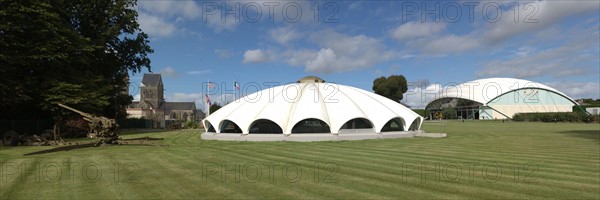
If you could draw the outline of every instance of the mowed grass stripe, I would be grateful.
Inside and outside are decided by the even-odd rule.
[[[198,191],[208,190],[213,192],[211,193],[207,193],[202,197],[209,198],[222,198],[222,194],[232,193],[232,189],[228,187],[221,187],[214,185],[201,185],[202,182],[192,175],[194,171],[190,169],[184,169],[179,166],[176,160],[167,159],[167,158],[164,147],[156,152],[145,154],[145,162],[139,167],[145,172],[138,175],[141,180],[138,180],[139,186],[143,187],[158,188],[158,190],[151,190],[144,194],[142,194],[136,199],[143,199],[150,198],[154,199],[177,198],[183,198],[187,199],[194,198],[198,198]],[[234,196],[240,198],[244,196]],[[176,189],[172,187],[177,186]]]
[[[209,198],[263,199],[332,198],[355,199],[359,198],[396,199],[400,198],[421,199],[454,199],[477,198],[508,199],[548,198],[571,199],[596,199],[600,183],[600,149],[598,126],[585,124],[501,123],[485,121],[481,122],[448,122],[444,128],[449,134],[449,138],[439,139],[425,138],[339,142],[296,143],[272,142],[238,142],[204,141],[200,139],[199,131],[193,130],[130,134],[123,137],[165,137],[160,143],[170,145],[161,147],[133,146],[129,145],[86,149],[27,157],[21,154],[48,147],[22,147],[12,148],[0,147],[0,166],[7,166],[11,162],[23,159],[30,163],[66,160],[101,163],[101,167],[110,166],[104,162],[136,163],[145,170],[140,172],[138,182],[130,183],[113,183],[103,179],[93,183],[76,181],[72,184],[62,182],[55,184],[26,182],[27,187],[22,187],[13,181],[2,182],[0,197],[4,199],[44,198],[77,199],[134,198],[138,199]],[[539,165],[540,171],[535,174],[533,183],[514,182],[510,175],[497,182],[488,182],[477,178],[471,183],[467,176],[456,182],[441,180],[431,180],[433,176],[429,174],[426,181],[422,181],[418,169],[406,170],[415,174],[402,182],[402,163],[418,163],[422,162],[453,163],[464,161],[498,163],[503,171],[514,162],[533,162]],[[233,183],[221,181],[219,176],[211,176],[203,183],[201,164],[206,163],[220,163],[268,162],[293,163],[304,168],[303,181],[292,183],[281,181],[282,175],[277,175],[277,182],[266,181]],[[340,163],[336,183],[314,182],[311,169],[315,161]],[[485,175],[476,169],[475,178]],[[423,125],[426,130],[430,129],[429,125]],[[98,188],[106,189],[98,193]],[[69,194],[62,192],[72,190]],[[38,187],[42,189],[29,190]]]
[[[537,160],[527,159],[523,160],[511,158],[504,160],[498,160],[482,159],[475,157],[478,160],[465,156],[448,156],[440,157],[433,154],[425,153],[421,154],[411,153],[404,153],[399,155],[383,150],[380,152],[366,152],[354,150],[353,154],[357,154],[372,157],[380,157],[390,159],[400,158],[409,161],[410,164],[418,164],[424,162],[430,162],[428,163],[436,162],[444,164],[449,163],[457,163],[461,164],[468,163],[493,164],[495,163],[510,164],[516,163],[522,165],[529,163],[534,163],[545,171],[560,172],[565,172],[565,169],[578,173],[572,175],[576,176],[590,175],[588,173],[594,173],[598,168],[591,165],[589,167],[585,167],[569,165],[559,165],[547,162],[546,160]],[[321,149],[315,152],[323,152],[327,151],[340,152],[345,152],[347,151],[338,150],[331,148]]]
[[[550,158],[563,157],[566,155],[573,156],[565,158],[565,159],[573,161],[585,161],[586,159],[581,157],[593,155],[599,151],[592,146],[587,148],[583,147],[573,148],[573,143],[567,150],[561,149],[557,149],[556,146],[548,147],[544,149],[537,149],[529,147],[519,146],[513,146],[509,149],[504,148],[494,149],[488,147],[495,144],[481,142],[481,145],[455,145],[457,144],[449,145],[443,141],[439,141],[439,143],[423,144],[416,146],[412,144],[406,144],[411,147],[416,148],[420,148],[423,150],[433,151],[437,150],[460,153],[468,153],[476,150],[479,151],[483,151],[496,154],[506,154],[518,156],[525,156],[530,155]],[[433,140],[428,138],[423,140]],[[397,147],[390,149],[399,149]]]
[[[326,196],[320,196],[319,198],[365,198],[374,198],[378,196],[370,193],[366,193],[358,191],[353,191],[334,183],[331,184],[319,182],[314,182],[314,176],[311,176],[313,171],[309,171],[315,163],[311,161],[304,161],[300,162],[296,159],[281,157],[277,157],[261,155],[257,155],[254,153],[231,151],[223,151],[224,154],[231,157],[238,158],[234,162],[238,162],[241,160],[245,160],[249,159],[253,162],[262,163],[274,163],[283,166],[290,164],[289,166],[299,166],[303,171],[303,176],[300,183],[290,183],[290,185],[297,185],[303,187],[293,188],[291,189],[302,189],[302,193],[311,193],[317,195],[328,195]],[[328,194],[331,191],[346,191],[342,193]],[[279,176],[275,179],[282,180],[286,179]],[[277,176],[281,173],[276,173]]]
[[[268,160],[271,160],[279,162],[288,163],[296,163],[300,164],[301,163],[307,167],[313,167],[315,160],[311,159],[308,160],[304,159],[297,159],[292,157],[272,156],[274,155],[264,154],[255,156],[257,151],[252,151],[252,153],[242,152],[244,151],[237,152],[237,151],[231,155],[237,156],[250,157],[269,158]],[[344,171],[341,171],[337,173],[341,173]],[[348,197],[352,199],[352,196]],[[363,189],[364,187],[364,182],[363,184]]]
[[[533,160],[529,159],[523,160],[518,160],[514,159],[508,160],[497,160],[483,159],[475,160],[469,157],[445,156],[441,157],[426,153],[422,154],[409,153],[405,153],[397,155],[393,153],[383,150],[379,152],[364,152],[355,150],[351,153],[369,157],[365,159],[376,157],[381,157],[384,159],[392,160],[400,158],[408,164],[431,163],[440,163],[444,164],[453,163],[463,164],[468,163],[493,164],[498,163],[504,165],[509,165],[503,167],[511,167],[515,162],[522,166],[523,164],[534,163],[542,170],[539,171],[548,171],[554,174],[557,173],[563,173],[566,171],[570,171],[577,170],[577,174],[569,174],[575,178],[588,179],[595,182],[598,180],[591,177],[587,177],[584,175],[590,175],[590,173],[594,173],[599,168],[588,167],[590,168],[575,167],[571,165],[565,166],[550,165],[543,160]],[[313,153],[316,153],[330,151],[333,153],[338,152],[347,152],[350,150],[338,150],[334,148],[328,148],[320,149],[314,148]],[[345,153],[342,155],[346,155],[349,153]]]
[[[518,156],[512,157],[508,154],[499,154],[503,156],[496,157],[487,154],[495,154],[491,152],[474,151],[463,154],[443,154],[443,151],[436,152],[422,151],[410,151],[391,149],[366,148],[356,148],[349,146],[335,146],[327,149],[344,148],[339,150],[342,152],[351,151],[355,153],[360,152],[364,152],[373,153],[376,155],[388,155],[397,156],[396,152],[397,153],[403,156],[408,156],[417,155],[430,158],[439,158],[439,155],[444,155],[447,157],[459,158],[457,159],[466,158],[472,161],[483,161],[487,162],[491,161],[495,161],[496,158],[506,159],[510,159],[513,163],[518,161],[520,163],[529,163],[534,160],[537,161],[542,161],[543,163],[556,164],[566,164],[575,163],[577,164],[568,165],[569,167],[584,171],[588,170],[593,171],[598,170],[594,165],[598,164],[592,161],[585,161],[590,163],[587,165],[581,165],[584,163],[571,161],[565,162],[560,162],[562,158],[542,159],[532,159],[532,157],[520,157]]]
[[[261,193],[272,193],[275,191],[281,191],[282,187],[280,185],[276,185],[271,183],[264,184],[260,182],[254,183],[250,183],[250,185],[244,185],[244,182],[248,182],[246,179],[241,182],[236,182],[235,180],[231,181],[232,175],[227,176],[230,181],[224,181],[217,177],[211,176],[207,176],[211,179],[205,182],[207,183],[220,184],[236,184],[243,188],[248,186],[253,189],[247,191],[252,193],[244,195],[247,197],[266,195]],[[286,195],[282,196],[279,193],[279,198],[303,197],[304,198],[316,198],[313,196],[309,196],[309,193],[294,192],[290,190],[285,190],[283,191]],[[245,160],[234,160],[236,161],[229,160],[225,157],[221,157],[222,161],[221,159],[218,163],[214,162],[210,162],[218,164],[224,163],[229,164],[230,168],[232,164],[239,163]],[[202,160],[198,160],[194,161],[193,159],[188,159],[187,162],[189,164],[198,166],[201,165]],[[177,156],[177,153],[171,152],[173,156]],[[210,150],[206,148],[202,150]],[[251,194],[253,193],[258,193],[260,194]],[[203,157],[197,157],[201,159]],[[191,154],[196,154],[195,152]],[[199,175],[203,172],[200,172]]]
[[[374,168],[370,167],[367,167],[362,169],[364,171],[354,171],[357,172],[361,172],[358,174],[370,174],[368,173],[374,174],[378,174],[378,177],[376,181],[382,182],[389,181],[388,177],[391,174],[387,173],[380,174],[378,171],[370,170]],[[442,196],[448,197],[449,194],[448,191],[444,191],[446,192],[436,192],[439,193],[441,197]],[[388,188],[383,191],[391,191],[397,187],[393,187],[395,188]],[[401,177],[397,177],[396,180],[401,180]],[[431,193],[436,191],[428,191],[428,193]],[[375,183],[375,185],[378,185],[380,183]],[[373,177],[369,177],[369,178],[373,179]]]
[[[169,185],[178,185],[177,191],[169,191],[159,192],[160,194],[167,195],[170,193],[176,193],[178,197],[176,198],[181,198],[188,199],[198,197],[197,195],[198,191],[205,190],[211,190],[217,195],[212,198],[219,198],[220,194],[216,192],[221,191],[225,191],[231,194],[235,198],[241,198],[245,196],[236,192],[235,188],[229,187],[224,187],[220,185],[208,185],[202,184],[202,181],[194,174],[198,173],[191,169],[187,169],[181,168],[178,162],[169,158],[160,158],[152,157],[149,159],[158,165],[149,166],[153,170],[152,174],[149,174],[149,177],[162,177],[154,182],[158,182],[166,188],[173,188]],[[163,197],[167,198],[168,196]]]
[[[344,152],[345,152],[345,151],[344,150]],[[345,154],[344,153],[344,155],[345,155]]]
[[[411,166],[418,165],[422,163],[426,163],[430,167],[436,163],[449,164],[455,163],[462,167],[463,171],[466,166],[462,162],[454,160],[443,160],[439,162],[429,160],[427,161],[423,161],[424,159],[415,160],[405,159],[404,158],[403,163]],[[535,172],[535,178],[549,178],[557,180],[565,181],[565,175],[561,175],[565,170],[556,172],[562,177],[557,178],[555,173],[546,173],[542,165],[542,170]],[[589,176],[578,176],[574,177],[570,176],[566,177],[577,183],[575,187],[580,187],[583,185],[579,185],[583,180],[581,179],[587,179],[587,182],[592,186],[598,184],[598,180],[593,178],[593,174],[585,174]],[[507,169],[513,168],[511,162],[500,163],[500,168],[504,170],[502,173],[507,174],[506,168]],[[378,157],[378,155],[373,155],[369,158],[363,158],[365,159],[369,159],[373,157]],[[389,163],[377,163],[377,165],[386,165]],[[370,162],[376,162],[378,161],[370,159]],[[478,166],[478,170],[482,168],[482,166]],[[347,154],[339,155],[340,156],[344,156]],[[513,173],[511,170],[509,173]],[[400,168],[402,166],[397,166]],[[578,179],[576,180],[572,178]]]
[[[367,167],[362,168],[365,170],[374,169],[373,166],[369,166]],[[356,167],[360,165],[356,165],[356,163],[352,163],[355,164],[352,166]],[[508,183],[505,185],[509,186],[507,185],[512,185],[512,183]],[[362,172],[361,174],[368,173],[366,172]],[[373,171],[369,172],[372,173],[376,173]],[[388,175],[390,174],[386,174],[382,176]],[[344,155],[340,155],[338,156],[342,156]],[[579,192],[581,191],[577,191],[575,192]],[[548,196],[546,197],[550,197],[552,196]],[[400,179],[399,177],[398,179]],[[549,189],[548,191],[550,191]]]
[[[184,151],[182,150],[170,150],[168,152],[171,156],[181,158],[177,163],[185,163],[185,166],[195,167],[194,173],[192,176],[202,177],[202,184],[220,184],[225,185],[232,184],[236,184],[243,188],[249,186],[253,188],[243,195],[246,197],[266,195],[266,193],[271,193],[280,190],[281,186],[270,184],[264,184],[261,182],[253,182],[245,177],[240,177],[237,182],[235,175],[227,175],[223,181],[219,173],[217,176],[205,174],[203,167],[210,171],[215,165],[212,164],[229,164],[229,167],[240,167],[233,165],[237,163],[250,163],[250,161],[238,160],[233,161],[226,158],[221,159],[226,159],[219,162],[202,163],[202,160],[197,160],[192,158],[203,158],[195,155],[201,156],[201,153],[185,151],[191,157],[181,156],[186,155],[176,151]],[[310,198],[307,194],[295,192],[287,190],[279,194],[283,198],[287,197],[288,198],[303,196]],[[212,167],[210,169],[206,166]],[[203,179],[207,178],[207,180]]]
[[[391,154],[396,156],[399,155],[422,155],[426,156],[439,157],[439,155],[453,155],[468,158],[475,158],[480,161],[489,160],[490,158],[515,159],[515,158],[522,159],[518,161],[525,162],[534,158],[537,160],[545,160],[543,161],[559,164],[588,162],[590,165],[597,164],[592,161],[588,160],[577,160],[563,161],[564,157],[540,158],[532,156],[526,155],[520,156],[516,155],[511,157],[511,154],[490,152],[488,151],[473,151],[459,152],[447,151],[452,153],[447,153],[440,149],[436,149],[420,151],[412,151],[400,149],[393,149],[379,148],[375,146],[371,147],[359,147],[359,148],[351,146],[333,146],[331,147],[315,147],[324,150],[331,150],[335,149],[335,151],[347,152],[350,151],[354,153],[361,152],[376,153],[376,155],[380,155]],[[586,167],[579,165],[573,165],[570,167]]]
[[[375,153],[375,154],[356,151],[351,154],[359,154],[364,159],[370,160],[373,162],[379,161],[383,161],[383,163],[377,163],[382,165],[399,164],[418,164],[423,163],[436,164],[434,163],[448,164],[455,163],[465,167],[464,163],[472,163],[472,161],[466,162],[465,160],[461,160],[460,157],[458,159],[450,157],[438,156],[430,156],[426,157],[402,154],[403,155],[384,155],[379,153]],[[547,167],[544,165],[537,165],[542,169],[539,171],[549,171],[548,169],[552,170],[552,174],[556,174],[556,173],[574,170],[571,166],[556,167],[555,165],[549,165],[552,167]],[[497,160],[493,163],[499,163],[506,169],[510,167],[514,167],[513,163],[516,162],[513,160]],[[333,153],[342,151],[337,149],[331,148],[324,149],[320,149],[316,150],[310,153],[316,154],[325,152],[329,151]],[[591,181],[596,182],[598,181],[592,177],[581,177],[581,175],[574,175],[580,178],[590,178]],[[404,160],[404,162],[397,163],[393,162],[395,158]],[[577,171],[581,173],[590,172],[592,173],[598,169],[587,171]],[[339,156],[346,156],[351,155],[347,153],[336,155]],[[522,164],[526,164],[526,162],[520,162],[520,167]]]
[[[420,141],[413,141],[420,145],[416,145],[412,143],[398,144],[402,147],[383,148],[383,149],[376,146],[367,147],[363,146],[357,147],[350,147],[360,149],[360,148],[371,149],[371,147],[375,149],[380,149],[390,151],[402,149],[401,150],[409,151],[421,150],[424,152],[440,151],[446,153],[473,153],[475,154],[483,152],[490,153],[496,155],[532,156],[536,157],[558,158],[576,162],[585,161],[589,161],[589,159],[583,158],[579,158],[577,157],[594,155],[598,153],[598,149],[594,149],[594,147],[586,148],[575,148],[571,147],[570,149],[576,149],[576,151],[562,152],[564,151],[552,152],[547,150],[556,150],[556,148],[549,148],[544,150],[534,151],[528,148],[512,147],[507,150],[506,148],[500,149],[491,149],[488,147],[494,144],[481,144],[481,146],[457,145],[443,139],[422,139],[425,140],[436,140],[440,143],[421,144]],[[414,148],[409,150],[407,147]],[[448,143],[452,144],[454,145],[448,145]]]
[[[453,151],[459,153],[469,153],[472,151],[476,150],[488,152],[500,155],[504,154],[518,156],[528,156],[544,158],[564,158],[566,160],[577,162],[582,161],[589,161],[589,156],[593,156],[592,152],[597,151],[597,149],[589,148],[576,148],[570,147],[570,149],[576,149],[574,150],[566,151],[559,149],[555,147],[551,149],[557,150],[561,150],[556,152],[540,151],[535,151],[530,149],[517,147],[513,147],[509,150],[501,149],[495,150],[486,148],[486,145],[492,145],[488,144],[477,147],[469,146],[454,147],[450,146],[441,146],[445,144],[440,145],[432,146],[427,149],[430,150],[438,150],[445,151],[443,150]],[[565,158],[565,156],[573,156]]]

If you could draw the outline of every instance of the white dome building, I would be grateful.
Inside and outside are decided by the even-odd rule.
[[[455,108],[459,118],[468,119],[511,119],[516,113],[562,112],[572,112],[574,107],[579,104],[570,97],[563,93],[553,88],[543,84],[522,79],[508,78],[485,78],[471,81],[457,85],[448,86],[440,89],[440,93],[427,104],[426,108],[429,112],[430,118],[435,118],[436,114],[447,108]],[[464,100],[470,101],[467,106],[459,104],[465,104]]]
[[[208,132],[202,134],[202,139],[254,141],[311,141],[334,140],[350,140],[407,137],[412,137],[420,129],[422,122],[422,117],[399,103],[377,94],[353,87],[325,82],[319,78],[311,76],[302,79],[295,83],[266,89],[246,96],[228,104],[206,118],[202,121]]]

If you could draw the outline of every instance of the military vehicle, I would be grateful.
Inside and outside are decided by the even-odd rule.
[[[55,141],[59,140],[54,133],[55,133],[55,128],[57,128],[52,120],[0,120],[0,144],[7,146],[14,146],[22,144],[25,145],[50,145]]]
[[[57,125],[51,120],[0,120],[1,143],[5,146],[15,146],[19,145],[34,146],[56,145],[62,142],[62,140],[59,133],[60,131]],[[90,114],[59,103],[59,106],[74,112],[83,117],[83,119],[89,123],[90,131],[98,140],[97,145],[106,144],[116,144],[119,138],[120,130],[116,120]]]
[[[59,106],[79,114],[84,120],[89,122],[90,132],[96,136],[99,139],[98,144],[117,144],[117,140],[119,140],[120,129],[115,119],[110,119],[105,117],[93,115],[88,113],[83,112],[78,110],[62,104],[58,104]]]

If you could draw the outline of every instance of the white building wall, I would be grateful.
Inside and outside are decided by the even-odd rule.
[[[127,114],[127,118],[142,118],[144,116],[142,110],[140,109],[128,109],[126,110]]]
[[[600,107],[595,107],[593,108],[586,108],[586,111],[591,114],[594,115],[600,115]]]

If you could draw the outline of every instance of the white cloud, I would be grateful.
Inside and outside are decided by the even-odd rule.
[[[334,6],[339,6],[333,2],[317,2],[320,4],[315,4],[315,1],[299,0],[254,0],[252,1],[237,1],[242,8],[246,7],[249,10],[243,12],[248,12],[248,19],[242,19],[243,21],[252,22],[256,12],[255,6],[259,6],[262,12],[261,20],[262,22],[305,23],[314,23],[314,9],[316,12],[316,5],[318,5],[324,10],[324,7],[331,4]],[[321,9],[319,12],[324,13]],[[232,1],[231,4],[236,1]]]
[[[308,61],[316,57],[317,57],[318,53],[317,51],[310,49],[303,49],[301,50],[289,50],[283,53],[282,58],[283,56],[286,60],[287,64],[294,66],[302,66],[306,65]]]
[[[223,1],[225,2],[209,2],[205,5],[200,5],[195,1],[140,1],[138,4],[139,9],[147,15],[163,20],[163,24],[167,24],[163,19],[169,19],[173,21],[173,23],[180,23],[186,20],[200,20],[200,22],[205,24],[216,32],[220,32],[224,30],[234,30],[240,22],[241,16],[225,15],[222,13],[226,8],[222,7],[223,5],[227,5],[227,9],[232,9],[235,2]],[[210,6],[214,6],[214,12],[209,12],[208,10]],[[238,7],[237,10],[240,14],[242,8]],[[203,8],[202,6],[207,6],[207,8]]]
[[[165,16],[171,16],[169,17],[178,16],[182,16],[187,19],[194,19],[200,17],[202,10],[196,2],[192,1],[138,1],[139,8],[148,12]]]
[[[330,72],[334,69],[330,68],[335,65],[336,60],[338,59],[335,53],[332,49],[328,48],[324,49],[321,49],[318,53],[316,57],[316,58],[307,61],[306,68],[307,71],[319,71]]]
[[[408,51],[420,51],[423,53],[433,55],[441,55],[461,53],[466,52],[481,47],[480,31],[477,30],[464,35],[448,34],[445,35],[441,33],[446,29],[447,24],[441,23],[412,21],[403,24],[389,31],[391,37],[396,40],[406,44]]]
[[[497,43],[512,37],[529,32],[542,30],[549,27],[558,22],[563,20],[569,16],[578,15],[599,9],[600,1],[535,1],[528,4],[521,1],[519,10],[520,14],[516,23],[514,16],[509,16],[500,18],[500,21],[488,24],[485,28],[484,40],[489,43]],[[527,7],[527,11],[523,9]]]
[[[309,41],[316,45],[318,49],[291,49],[284,51],[271,51],[267,52],[259,49],[249,50],[244,53],[244,63],[260,63],[274,60],[277,58],[293,66],[304,66],[306,71],[322,73],[329,73],[349,71],[370,68],[381,62],[389,60],[395,57],[402,58],[397,53],[386,49],[382,42],[377,39],[363,35],[352,36],[336,32],[332,30],[327,30],[323,31],[317,31],[310,34]]]
[[[244,53],[243,57],[243,63],[262,63],[266,62],[270,60],[269,56],[267,52],[259,49],[254,49],[256,50],[248,50]]]
[[[206,102],[204,93],[186,93],[176,92],[166,96],[166,100],[170,102],[195,102],[196,108],[205,111],[206,109]],[[212,104],[218,104],[223,106],[239,98],[239,94],[237,97],[235,94],[214,94],[209,96]]]
[[[556,41],[557,35],[563,35],[565,31],[556,31],[556,24],[566,19],[571,16],[581,15],[593,11],[598,11],[600,7],[600,1],[535,1],[533,2],[501,2],[502,6],[519,5],[519,9],[514,7],[509,10],[503,10],[503,15],[495,22],[488,22],[481,19],[482,24],[477,24],[475,29],[469,33],[461,34],[446,34],[441,36],[435,33],[441,32],[447,28],[443,24],[411,22],[405,23],[394,29],[390,30],[391,37],[397,40],[406,42],[410,48],[422,51],[422,53],[435,55],[461,53],[477,50],[494,50],[500,44],[505,41],[525,34],[530,40],[541,40],[539,42],[545,42],[549,40]],[[480,3],[474,10],[482,10],[487,3],[495,4],[495,2],[488,2],[486,3]],[[516,20],[514,14],[516,8],[520,12]],[[479,13],[481,16],[490,18],[495,16],[487,16],[483,13]],[[521,53],[528,53],[523,50]]]
[[[201,93],[177,93],[177,92],[169,96],[167,96],[167,100],[173,102],[189,102],[203,99],[204,95]]]
[[[151,36],[160,37],[169,37],[173,35],[176,31],[178,29],[173,24],[166,22],[163,18],[145,13],[143,12],[139,12],[138,20],[139,20],[140,27],[143,31]]]
[[[232,56],[233,56],[233,52],[231,50],[227,49],[218,49],[214,50],[214,53],[220,58],[228,58]]]
[[[586,98],[600,99],[600,83],[596,82],[581,82],[565,81],[560,82],[553,82],[543,83],[558,90],[575,99]]]
[[[239,19],[232,15],[225,15],[225,17],[223,17],[219,9],[219,11],[214,14],[208,14],[202,19],[204,23],[206,23],[208,27],[212,28],[216,33],[218,33],[224,30],[232,31],[236,29],[240,22]]]
[[[372,67],[378,63],[388,60],[394,57],[395,53],[386,49],[382,42],[374,38],[363,35],[352,36],[329,30],[313,32],[309,38],[320,47],[319,50],[312,50],[315,52],[313,57],[303,62],[306,66],[306,70],[310,72],[318,72],[325,73],[349,71],[368,68]],[[311,53],[302,53],[287,60],[294,60],[298,61],[306,58]]]
[[[598,34],[584,34],[580,35],[575,35],[573,41],[568,41],[564,45],[534,52],[526,56],[519,56],[506,60],[495,60],[485,63],[483,69],[476,73],[480,77],[486,77],[503,76],[523,78],[545,76],[562,77],[586,74],[591,72],[597,67],[598,61],[598,57],[590,56],[586,56],[592,48],[596,54],[598,51],[596,45],[600,42],[598,38]]]
[[[141,97],[141,95],[139,94],[135,94],[137,95],[133,95],[133,101],[140,101]]]
[[[424,43],[422,47],[421,47],[423,52],[433,54],[461,53],[471,50],[480,46],[480,42],[477,38],[470,35],[465,35],[459,36],[451,34],[443,37],[433,39],[428,41]]]
[[[409,82],[409,90],[405,93],[401,102],[410,106],[414,109],[417,108],[423,108],[432,100],[436,98],[441,94],[443,87],[441,84],[437,83],[426,85],[422,85],[423,82]]]
[[[411,22],[408,22],[401,25],[391,31],[391,36],[395,39],[400,41],[404,41],[416,38],[428,36],[432,35],[444,30],[447,24],[439,23],[421,23],[414,21]]]
[[[358,10],[364,7],[363,4],[363,2],[361,1],[356,1],[352,2],[349,6],[348,4],[348,9],[351,10]]]
[[[212,72],[212,70],[208,69],[204,70],[200,70],[192,71],[185,72],[189,75],[195,75],[204,74]]]
[[[169,77],[174,77],[178,75],[178,74],[174,68],[170,66],[167,67],[162,69],[158,72],[164,76]]]
[[[301,38],[302,34],[297,30],[292,27],[288,26],[286,27],[282,27],[270,30],[269,33],[270,37],[279,44],[286,45],[290,42],[298,39]]]
[[[522,57],[530,55],[530,54],[535,52],[536,50],[535,48],[526,46],[522,46],[517,49],[518,50],[512,51],[515,55],[515,56]]]

